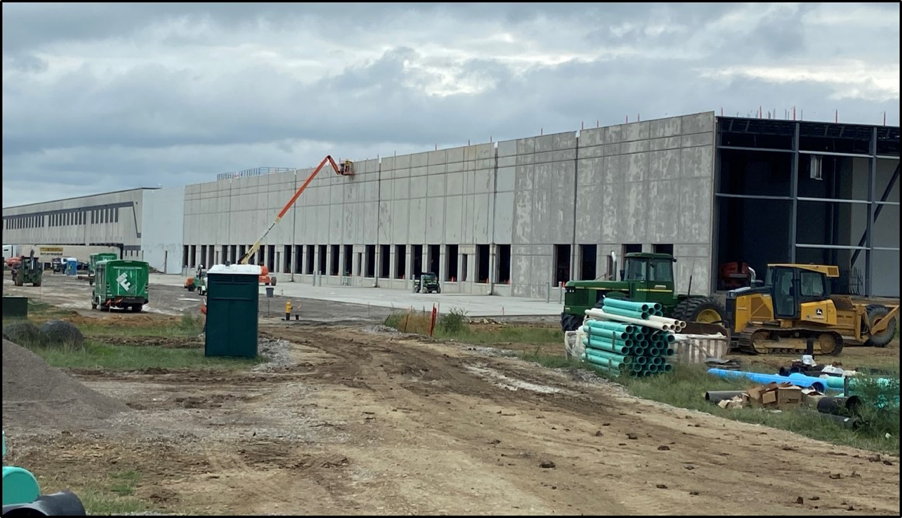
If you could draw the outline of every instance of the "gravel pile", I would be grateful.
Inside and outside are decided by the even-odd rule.
[[[130,410],[124,403],[90,389],[64,373],[47,365],[42,358],[28,350],[8,340],[2,340],[2,411],[4,428],[32,428],[43,427],[64,430],[102,426],[101,421],[116,414]]]
[[[15,343],[20,343],[32,345],[39,345],[43,343],[44,337],[39,328],[31,322],[21,322],[8,325],[3,328],[3,339],[11,341]]]
[[[258,341],[258,354],[268,361],[253,368],[252,371],[257,372],[273,372],[286,370],[295,364],[291,359],[290,354],[291,343],[285,340],[275,340],[261,337]]]

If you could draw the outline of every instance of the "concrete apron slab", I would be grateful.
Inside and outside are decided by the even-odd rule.
[[[559,316],[563,308],[553,296],[551,304],[541,300],[525,298],[459,294],[414,294],[404,290],[381,288],[369,288],[342,286],[314,286],[304,283],[278,283],[274,288],[274,295],[280,296],[324,300],[405,310],[411,307],[416,310],[430,310],[433,304],[439,304],[442,314],[454,308],[463,309],[471,317],[530,316]],[[171,286],[183,286],[185,278],[179,275],[150,274],[150,283]],[[260,294],[266,296],[265,286],[260,285]]]

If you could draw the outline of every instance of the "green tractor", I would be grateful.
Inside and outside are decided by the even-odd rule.
[[[140,312],[148,301],[149,264],[144,261],[118,259],[112,260],[99,261],[95,266],[96,273],[91,305],[92,309],[108,310],[113,307]]]
[[[28,257],[21,256],[20,261],[11,268],[11,277],[15,286],[23,286],[26,284],[31,284],[36,287],[42,286],[43,265],[35,255],[33,249]]]
[[[624,267],[620,272],[620,280],[569,281],[565,286],[564,307],[561,316],[561,327],[564,332],[577,330],[582,324],[587,309],[601,308],[605,297],[614,297],[639,302],[650,302],[662,304],[665,317],[696,323],[715,325],[719,331],[726,315],[726,309],[712,297],[675,294],[673,264],[677,261],[672,255],[660,253],[627,253],[624,259]],[[687,332],[713,331],[706,326],[687,326]],[[616,271],[616,255],[612,252],[613,257]]]

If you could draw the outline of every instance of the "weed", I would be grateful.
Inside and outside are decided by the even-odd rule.
[[[452,336],[462,334],[469,329],[468,322],[465,309],[453,308],[447,313],[442,315],[439,321],[439,328],[444,334]]]
[[[203,325],[199,316],[193,315],[186,311],[182,315],[178,328],[182,331],[192,333],[196,333],[201,330]]]

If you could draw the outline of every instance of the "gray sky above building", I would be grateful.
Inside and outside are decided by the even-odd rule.
[[[899,4],[15,4],[3,3],[3,207],[141,186],[171,186],[211,181],[220,173],[258,167],[311,167],[325,156],[360,159],[448,147],[550,133],[604,125],[704,111],[756,117],[760,108],[781,118],[794,107],[805,120],[833,121],[837,109],[840,122],[875,124],[899,125]]]

